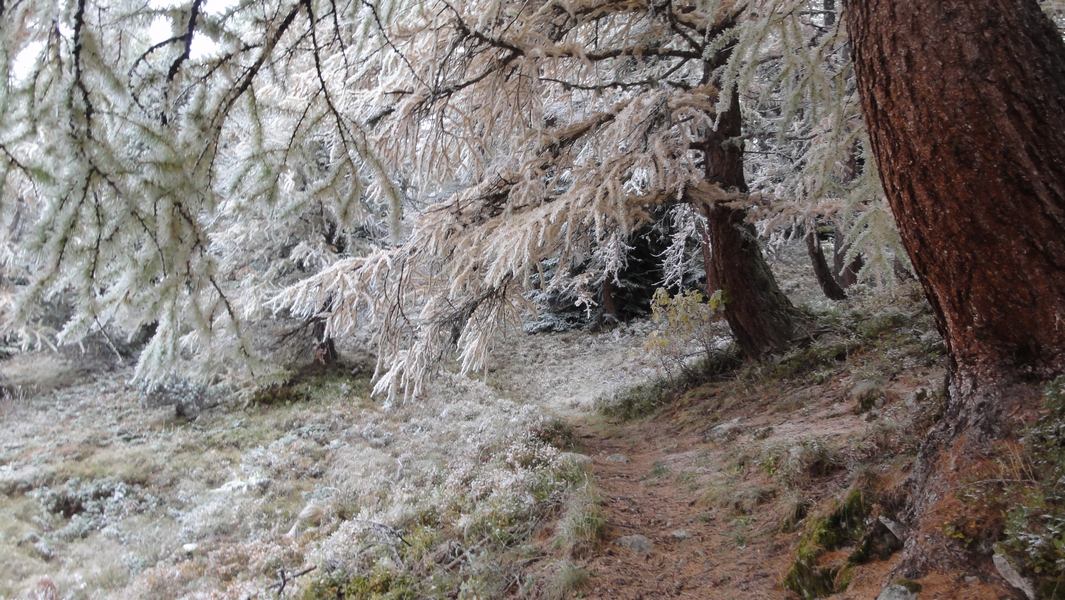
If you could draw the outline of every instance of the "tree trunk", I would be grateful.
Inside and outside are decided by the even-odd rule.
[[[333,338],[325,336],[326,326],[326,321],[322,318],[316,318],[313,323],[312,334],[315,343],[313,351],[315,363],[324,366],[332,366],[338,361],[338,355]]]
[[[846,293],[834,276],[828,264],[822,248],[820,239],[815,223],[809,225],[805,240],[808,251],[816,278],[825,296],[832,300],[840,301],[846,299]]]
[[[745,221],[745,211],[717,203],[707,210],[710,245],[710,263],[707,268],[707,285],[710,292],[721,290],[724,298],[724,315],[742,351],[753,358],[788,350],[794,345],[801,316],[781,290],[764,258],[753,227]],[[741,117],[738,93],[733,93],[731,107],[720,116],[718,129],[709,133],[704,149],[706,179],[724,188],[744,192],[748,190],[743,171],[743,150],[734,139],[741,135]]]
[[[841,288],[845,289],[857,283],[858,279],[858,274],[864,265],[864,262],[860,254],[856,256],[850,262],[846,262],[846,256],[850,249],[850,245],[846,240],[845,236],[838,226],[834,232],[833,261],[833,273],[836,278]]]
[[[600,302],[601,310],[597,320],[596,327],[601,330],[609,324],[615,324],[619,322],[618,311],[614,298],[613,283],[611,277],[606,277],[601,286]]]
[[[863,110],[887,196],[913,267],[934,309],[949,352],[951,371],[950,396],[945,417],[933,432],[916,468],[911,508],[918,534],[907,540],[906,563],[912,572],[934,568],[947,554],[960,555],[958,547],[943,538],[941,510],[957,492],[959,479],[975,469],[979,451],[988,449],[992,440],[1010,437],[1031,414],[1039,383],[1065,372],[1065,43],[1034,0],[851,0],[846,11]]]

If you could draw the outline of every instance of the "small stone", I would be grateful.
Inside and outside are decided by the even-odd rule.
[[[993,555],[993,563],[997,571],[1007,583],[1023,592],[1029,600],[1035,600],[1036,596],[1033,584],[1029,580],[1022,576],[1004,555],[997,553]]]
[[[591,457],[584,454],[572,452],[561,452],[559,458],[565,462],[569,462],[581,466],[589,465],[592,461]]]
[[[613,463],[619,463],[624,464],[629,462],[628,457],[622,454],[613,454],[608,456],[606,460]]]
[[[902,525],[895,521],[885,516],[879,516],[879,520],[899,541],[905,540],[905,531]]]
[[[323,518],[325,510],[319,505],[311,503],[304,507],[297,517],[295,522],[287,535],[290,537],[298,537],[305,529],[319,525]]]
[[[653,546],[652,542],[647,537],[637,534],[617,538],[616,543],[640,555],[648,555],[651,553]]]
[[[691,533],[684,529],[678,529],[671,532],[671,535],[674,539],[682,541],[691,538]]]
[[[187,543],[182,546],[182,551],[187,555],[192,555],[197,551],[199,547],[197,543]]]
[[[917,600],[918,595],[914,592],[901,585],[893,584],[883,589],[877,598],[877,600]]]

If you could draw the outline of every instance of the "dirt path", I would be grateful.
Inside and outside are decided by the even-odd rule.
[[[727,451],[708,449],[699,435],[672,428],[664,421],[652,420],[618,427],[586,425],[579,429],[584,448],[592,458],[592,472],[603,499],[607,523],[605,543],[588,564],[592,579],[585,591],[586,598],[722,598],[785,598],[776,584],[783,547],[757,531],[757,524],[741,519],[740,526],[708,509],[703,488],[685,482],[698,474],[693,471],[675,472],[683,465],[701,471],[723,469]],[[630,536],[645,536],[651,547],[639,548]],[[703,447],[701,453],[682,450]]]

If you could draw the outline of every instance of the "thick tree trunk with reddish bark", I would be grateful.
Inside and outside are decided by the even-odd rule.
[[[837,301],[846,299],[846,294],[834,275],[824,254],[820,238],[815,225],[811,224],[804,239],[817,281],[826,297]]]
[[[907,541],[907,565],[928,568],[958,549],[942,539],[936,514],[956,491],[957,478],[979,460],[976,454],[997,438],[1010,437],[1032,408],[1036,385],[1065,371],[1065,43],[1034,0],[851,0],[846,11],[862,105],[886,193],[917,276],[933,306],[951,358],[950,399],[946,415],[923,452],[917,468],[912,506],[917,534]]]
[[[724,313],[738,344],[745,354],[754,358],[785,351],[794,346],[802,318],[778,285],[765,259],[753,228],[745,219],[745,211],[720,204],[716,204],[707,211],[710,248],[710,263],[707,268],[708,291],[722,290],[724,301]],[[704,147],[706,179],[724,188],[744,192],[748,190],[743,170],[743,150],[734,139],[741,135],[741,118],[738,95],[734,93],[730,109],[720,116],[718,129],[710,133]]]

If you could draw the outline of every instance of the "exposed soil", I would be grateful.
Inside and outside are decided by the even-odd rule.
[[[920,408],[913,400],[919,390],[936,388],[943,372],[937,367],[908,370],[883,382],[884,405],[867,414],[855,411],[850,391],[858,381],[860,360],[842,367],[825,382],[728,380],[702,386],[655,415],[628,423],[583,422],[578,428],[581,450],[592,458],[591,470],[602,495],[607,523],[603,544],[583,562],[592,577],[582,591],[585,598],[791,599],[800,597],[783,586],[783,577],[795,560],[796,549],[811,518],[824,514],[864,477],[891,494],[900,494],[921,434],[912,421]],[[980,567],[971,572],[934,573],[920,580],[920,600],[956,598],[983,600],[1019,597],[991,571]],[[833,599],[874,599],[895,577],[900,554],[855,566],[850,585]],[[813,439],[831,449],[836,463],[824,471],[790,476],[768,463],[774,452],[786,452]],[[646,555],[617,542],[621,537],[641,534],[653,543]],[[796,501],[809,505],[809,516],[790,528],[783,524]],[[846,560],[850,547],[826,554],[821,561]]]
[[[702,441],[697,436],[678,430],[664,421],[654,421],[604,434],[589,428],[581,436],[593,457],[593,474],[603,494],[607,516],[606,547],[588,563],[593,577],[587,593],[588,598],[730,598],[745,597],[772,598],[785,597],[778,585],[778,574],[786,567],[786,549],[779,541],[762,535],[740,547],[726,525],[709,515],[698,491],[677,484],[673,478],[652,476],[657,466],[677,461],[680,449],[699,447]],[[644,535],[654,544],[650,554],[644,555],[616,544],[617,538],[633,534]],[[628,462],[616,462],[619,456],[625,456]]]

